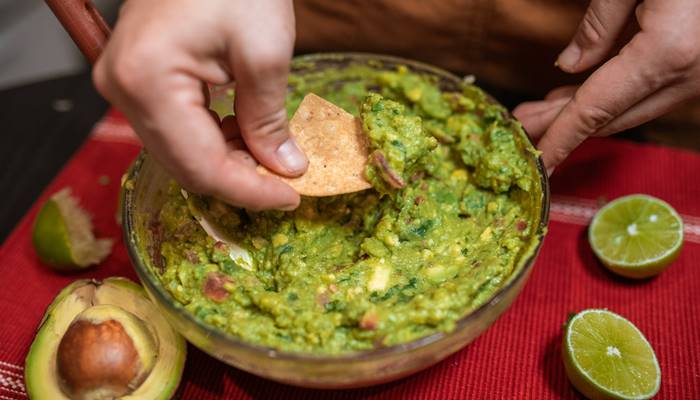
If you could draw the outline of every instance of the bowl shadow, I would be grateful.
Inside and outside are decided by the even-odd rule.
[[[567,378],[562,359],[561,347],[562,335],[561,331],[548,341],[539,364],[539,369],[551,391],[558,399],[575,399],[584,398],[574,390]]]

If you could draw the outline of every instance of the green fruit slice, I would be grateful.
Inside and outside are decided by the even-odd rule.
[[[632,278],[644,278],[656,275],[678,257],[683,243],[683,223],[679,215],[668,203],[648,195],[636,194],[616,199],[600,209],[593,219],[589,231],[589,242],[595,254],[608,269],[620,275]]]
[[[39,258],[45,263],[59,270],[72,270],[81,269],[100,262],[109,255],[113,243],[112,239],[96,239],[93,233],[93,229],[89,214],[79,206],[78,201],[71,194],[69,188],[65,188],[52,196],[41,208],[36,218],[33,229],[32,242]]]
[[[640,331],[628,320],[612,312],[601,309],[590,309],[581,312],[573,317],[567,324],[563,342],[563,356],[566,373],[576,389],[590,399],[650,399],[657,393],[660,387],[661,371],[653,349]]]

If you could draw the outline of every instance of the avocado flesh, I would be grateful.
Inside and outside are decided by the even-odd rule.
[[[185,341],[168,323],[140,286],[124,278],[109,278],[103,281],[89,280],[79,280],[69,285],[61,291],[47,309],[25,361],[25,385],[30,398],[38,400],[48,399],[55,400],[69,399],[59,387],[56,369],[56,352],[61,339],[76,316],[91,306],[109,304],[117,306],[131,313],[147,324],[157,340],[158,354],[152,370],[144,382],[134,391],[121,399],[168,399],[173,397],[179,384],[184,365],[186,353]]]

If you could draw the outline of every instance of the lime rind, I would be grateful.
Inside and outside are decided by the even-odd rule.
[[[590,399],[644,400],[653,398],[659,391],[661,383],[661,370],[657,359],[652,347],[641,331],[632,323],[624,317],[604,309],[589,309],[579,313],[569,320],[565,332],[563,353],[565,370],[571,382],[576,389]],[[655,372],[655,379],[650,389],[644,393],[632,394],[625,394],[607,387],[606,384],[597,379],[582,366],[580,361],[576,356],[572,339],[575,325],[581,321],[591,323],[582,319],[590,314],[601,314],[613,318],[616,322],[613,330],[609,329],[610,321],[604,321],[602,328],[608,330],[607,335],[599,335],[595,329],[590,329],[585,332],[596,337],[591,339],[601,345],[611,336],[623,329],[632,332],[643,345],[641,349],[647,351],[646,357],[632,357],[639,363],[652,364]],[[632,371],[628,371],[628,377],[639,379],[639,376],[633,377]],[[621,368],[611,367],[618,373],[622,373]]]
[[[683,244],[683,223],[679,214],[667,202],[648,195],[638,194],[619,198],[602,207],[595,216],[588,231],[588,237],[593,251],[596,255],[608,268],[621,275],[636,278],[641,278],[655,275],[678,257]],[[620,226],[626,226],[628,234],[635,233],[635,240],[618,236],[614,237],[610,232],[620,232]],[[657,219],[668,221],[668,229],[658,229]],[[622,242],[626,238],[625,247],[610,242],[616,240]],[[649,217],[648,221],[638,219],[641,217]],[[639,204],[643,205],[642,211],[638,209]],[[636,235],[639,232],[648,234]],[[638,256],[632,257],[635,252]],[[634,250],[629,246],[635,246]]]
[[[32,240],[38,255],[44,262],[60,270],[70,270],[76,267],[83,268],[99,263],[110,254],[113,243],[112,239],[95,239],[90,215],[80,207],[77,199],[71,195],[70,188],[64,188],[55,194],[46,202],[37,215],[33,229]]]
[[[51,198],[57,205],[63,218],[68,235],[73,260],[79,267],[86,267],[90,265],[97,264],[109,255],[114,240],[108,239],[96,239],[94,235],[92,222],[89,214],[83,209],[80,206],[77,199],[71,195],[69,187],[58,192]]]

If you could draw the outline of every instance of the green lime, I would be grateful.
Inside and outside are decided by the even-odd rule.
[[[576,314],[567,324],[563,341],[563,356],[566,373],[576,389],[590,399],[650,399],[659,391],[661,379],[661,371],[653,349],[640,331],[628,320],[612,312],[601,309],[589,309]]]
[[[668,203],[648,195],[636,194],[619,198],[609,203],[599,210],[593,219],[589,231],[589,242],[594,252],[604,265],[617,274],[632,278],[646,278],[657,274],[678,257],[683,243],[683,223],[679,215]]]
[[[100,262],[109,255],[113,241],[109,239],[96,239],[93,233],[90,217],[79,205],[77,200],[71,194],[69,188],[65,188],[53,195],[41,208],[35,220],[32,236],[32,241],[37,254],[42,261],[55,269],[68,271],[82,269]]]

